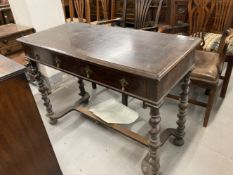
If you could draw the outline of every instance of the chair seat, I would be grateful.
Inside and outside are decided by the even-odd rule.
[[[204,50],[212,52],[218,52],[218,50],[220,42],[222,35],[220,34],[210,33],[206,33],[204,37],[205,43],[204,47],[203,48]],[[227,55],[233,56],[233,39],[231,39],[230,43],[227,50]]]
[[[66,21],[67,22],[81,22],[79,19],[80,18],[73,18],[73,21],[71,21],[71,18],[67,18]],[[86,18],[85,20],[84,18],[82,22],[87,22],[86,21]]]
[[[191,79],[196,79],[202,81],[213,81],[213,82],[217,80],[219,75],[219,70],[218,66],[220,61],[219,60],[219,54],[211,52],[201,51],[197,50],[195,54],[195,68],[192,72],[191,75]]]

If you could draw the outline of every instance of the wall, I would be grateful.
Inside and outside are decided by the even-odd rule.
[[[61,0],[9,0],[10,5],[13,13],[16,24],[27,26],[35,28],[37,32],[40,31],[59,25],[64,24],[65,20],[62,5]],[[60,80],[59,79],[58,76],[61,76],[58,71],[55,70],[44,66],[40,66],[40,69],[43,75],[48,78],[51,83],[52,80],[52,86],[58,82],[53,82],[53,77],[56,76],[56,81]]]

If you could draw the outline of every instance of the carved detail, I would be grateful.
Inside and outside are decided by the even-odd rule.
[[[190,84],[190,73],[188,73],[184,79],[184,80],[181,86],[182,90],[182,93],[180,95],[180,100],[179,109],[177,125],[178,125],[176,132],[175,141],[174,139],[174,144],[177,146],[182,146],[184,144],[184,140],[183,139],[185,135],[185,128],[186,118],[188,103],[189,86]]]

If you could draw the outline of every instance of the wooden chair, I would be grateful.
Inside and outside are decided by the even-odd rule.
[[[153,26],[152,27],[148,27],[147,20],[149,9],[153,0],[135,0],[135,10],[134,25],[134,29],[153,30],[157,30],[159,27],[158,23],[163,2],[165,1],[163,0],[159,0],[158,8],[155,21]],[[97,24],[101,24],[114,23],[119,22],[125,24],[122,26],[125,26],[127,13],[127,8],[128,0],[123,0],[124,4],[123,5],[123,13],[121,18],[114,19],[101,21]],[[115,0],[112,0],[111,3],[112,4],[111,17],[114,17],[114,14]],[[105,1],[107,0],[103,0],[101,1]]]
[[[97,0],[97,25],[104,25],[108,24],[112,26],[115,25],[125,27],[126,24],[125,23],[126,19],[127,5],[128,0],[123,0],[123,10],[122,17],[118,18],[114,18],[115,16],[115,0],[108,0]],[[102,6],[103,12],[103,19],[100,19],[100,5],[99,7],[100,1]],[[111,3],[111,19],[108,19],[109,15],[109,4]]]
[[[65,8],[67,4],[69,8],[69,18],[66,18],[66,22],[84,22],[89,23],[91,22],[90,11],[90,0],[62,0],[63,10],[64,10],[64,14],[66,17],[66,10]],[[77,15],[77,17],[75,17],[75,16],[75,11]]]
[[[232,0],[222,0],[218,1],[215,1],[215,5],[213,13],[213,18],[210,18],[210,19],[207,26],[206,31],[203,37],[204,37],[204,41],[205,41],[203,46],[202,49],[210,52],[214,52],[218,53],[220,48],[219,46],[222,39],[224,39],[223,32],[224,34],[224,29],[231,27],[232,19],[227,17],[232,14],[231,13],[230,8],[232,5]],[[228,48],[226,52],[227,58],[226,56],[225,62],[227,63],[227,67],[225,73],[225,75],[220,77],[223,81],[223,84],[222,89],[220,95],[223,99],[225,97],[227,90],[227,89],[231,75],[233,64],[233,39],[232,39],[229,44]],[[190,25],[184,24],[184,26],[178,26],[178,28],[165,28],[167,29],[163,32],[170,33],[178,33],[186,30],[186,28]]]
[[[215,12],[214,19],[210,21],[213,25],[204,36],[205,44],[202,49],[207,51],[214,52],[218,52],[220,47],[219,47],[221,40],[223,36],[222,33],[223,33],[225,28],[227,28],[231,27],[232,17],[231,18],[227,18],[228,16],[232,14],[231,8],[230,8],[233,4],[233,0],[222,0],[220,1],[216,1]],[[223,79],[223,84],[220,96],[223,98],[225,97],[230,78],[232,69],[233,61],[233,39],[229,41],[228,47],[226,53],[227,56],[225,61],[227,62],[227,68],[224,76],[221,76],[221,79]]]
[[[225,56],[229,42],[232,37],[233,32],[230,30],[226,30],[226,25],[221,23],[221,25],[217,25],[214,22],[212,29],[220,29],[225,31],[222,36],[218,49],[218,53],[209,52],[202,50],[206,43],[205,39],[207,27],[211,14],[216,10],[218,10],[218,5],[219,1],[215,0],[189,0],[189,4],[188,8],[189,14],[189,35],[196,37],[200,37],[202,39],[202,43],[200,45],[200,50],[196,50],[195,59],[196,66],[191,75],[191,79],[192,83],[206,89],[209,89],[210,91],[208,95],[208,100],[207,104],[202,102],[191,99],[188,101],[191,103],[206,107],[203,126],[207,127],[211,111],[216,98],[217,88],[219,84],[219,80],[221,77],[222,70],[225,59]],[[226,18],[225,21],[231,21],[233,14],[229,13],[233,11],[233,1],[225,0],[229,2],[228,6],[224,6],[224,10],[221,14]],[[168,96],[176,99],[176,96],[170,95]],[[224,17],[219,16],[220,19]]]

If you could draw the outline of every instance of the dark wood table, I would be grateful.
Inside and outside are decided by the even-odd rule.
[[[0,55],[0,129],[0,174],[3,175],[51,175],[62,175],[61,171],[44,126],[32,94],[25,75],[25,67],[14,62]]]
[[[168,138],[171,134],[175,137],[174,144],[180,146],[184,144],[186,110],[188,105],[188,97],[190,77],[190,72],[194,66],[194,53],[196,46],[200,44],[200,39],[182,36],[164,34],[119,28],[76,23],[69,23],[19,39],[19,41],[23,43],[27,57],[30,61],[31,71],[35,76],[47,110],[47,115],[50,119],[51,124],[55,124],[57,120],[72,110],[78,111],[93,119],[122,133],[144,144],[149,146],[149,152],[142,164],[142,169],[145,174],[151,174],[156,175],[160,174],[159,156],[158,153],[160,147]],[[112,125],[102,122],[86,109],[84,104],[89,101],[89,95],[85,90],[83,81],[84,79],[136,98],[145,102],[150,109],[150,118],[149,122],[151,126],[149,133],[150,137],[148,140],[137,134],[113,124]],[[40,63],[78,77],[79,79],[80,94],[81,98],[75,105],[58,113],[54,113],[41,74],[36,67],[36,63]],[[160,124],[161,118],[159,110],[163,103],[164,98],[179,81],[183,80],[178,114],[177,129],[168,129],[160,134]]]

